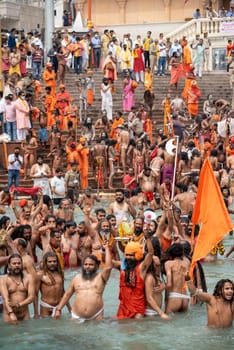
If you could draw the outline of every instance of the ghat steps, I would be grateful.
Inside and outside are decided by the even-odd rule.
[[[212,93],[214,99],[225,99],[231,101],[231,90],[229,84],[229,75],[225,72],[220,72],[216,73],[204,73],[202,79],[197,80],[202,93],[202,97],[200,100],[199,107],[200,113],[202,110],[203,103],[209,93]],[[168,90],[170,79],[170,75],[168,74],[165,76],[155,76],[154,81],[154,87],[155,101],[152,118],[153,122],[153,134],[156,128],[161,128],[163,124],[163,109],[161,105],[162,101],[168,92]],[[95,94],[94,104],[90,107],[88,107],[87,114],[92,117],[93,123],[101,116],[101,98],[100,89],[103,77],[102,71],[98,71],[94,72]],[[76,82],[81,76],[77,76],[73,71],[67,73],[65,82],[67,89],[70,93],[75,103],[79,106],[79,95]],[[122,76],[119,74],[118,79],[115,83],[115,92],[113,95],[113,111],[122,110]],[[143,101],[144,87],[143,83],[139,83],[135,93],[135,102],[136,106]],[[0,188],[7,186],[7,173],[3,169],[0,173]],[[90,168],[89,175],[89,186],[94,189],[98,187],[92,170]],[[179,82],[177,91],[173,91],[171,95],[172,100],[177,94],[180,96],[184,86],[184,80],[180,80]],[[45,157],[45,161],[51,165],[52,163],[52,159],[48,159],[47,155],[49,151],[39,148],[36,154],[41,154]],[[115,187],[121,186],[122,174],[120,173],[114,177],[113,183]],[[28,187],[32,187],[32,180],[30,179],[24,180],[21,175],[20,186]],[[38,136],[39,127],[38,120],[34,124],[34,129]],[[80,127],[78,124],[77,130],[78,138],[80,135]],[[64,170],[65,168],[65,157],[64,159]]]

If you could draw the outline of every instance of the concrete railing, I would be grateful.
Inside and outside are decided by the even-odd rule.
[[[167,34],[171,41],[175,39],[180,39],[184,36],[186,36],[187,40],[190,41],[194,39],[196,34],[201,34],[207,31],[209,38],[213,38],[217,39],[223,37],[233,37],[234,27],[234,17],[226,17],[224,18],[202,18],[198,20],[194,19],[186,23],[170,33]]]

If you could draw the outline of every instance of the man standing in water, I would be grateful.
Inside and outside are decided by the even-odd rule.
[[[190,296],[186,294],[185,285],[185,279],[186,273],[189,269],[189,265],[187,261],[183,259],[184,253],[182,244],[178,243],[174,243],[168,250],[168,254],[173,260],[168,260],[165,264],[165,269],[167,278],[167,282],[166,287],[168,294],[168,298],[166,304],[166,313],[175,312],[184,312],[188,310]]]
[[[21,256],[18,254],[12,254],[8,261],[8,270],[7,274],[2,277],[1,282],[1,293],[3,300],[3,318],[4,322],[16,324],[18,323],[18,321],[26,320],[30,319],[28,305],[33,302],[34,298],[34,282],[32,276],[28,274],[24,276],[23,269],[23,264]]]
[[[116,189],[115,192],[115,201],[110,204],[108,210],[108,214],[114,214],[116,217],[117,225],[124,220],[128,219],[130,215],[134,218],[136,216],[136,212],[135,208],[131,205],[130,201],[127,200],[124,195],[124,190],[120,189]]]
[[[57,306],[61,299],[64,293],[64,277],[63,272],[60,266],[57,255],[52,252],[47,252],[43,257],[43,263],[42,270],[37,271],[36,290],[36,301],[35,318],[39,317],[38,316],[38,293],[40,289],[41,294],[40,309],[40,316],[42,317],[49,316],[53,317]]]
[[[207,305],[208,327],[219,328],[224,328],[231,327],[233,323],[234,313],[234,284],[231,280],[227,279],[222,279],[218,281],[216,285],[214,290],[213,295],[208,293],[202,292],[196,288],[191,280],[186,276],[187,283],[191,296],[196,296]]]
[[[114,262],[115,267],[120,269],[120,286],[119,297],[120,303],[117,314],[117,318],[121,319],[132,318],[136,318],[138,319],[144,317],[146,309],[145,288],[145,280],[148,269],[152,261],[154,251],[151,240],[149,235],[144,236],[146,239],[147,253],[143,259],[143,246],[137,242],[130,242],[126,245],[125,250],[125,255],[124,268],[119,261]]]
[[[55,315],[55,319],[59,318],[61,314],[61,310],[75,292],[75,299],[72,308],[71,314],[73,319],[79,320],[81,322],[92,320],[102,319],[104,314],[103,299],[103,293],[111,272],[112,266],[112,260],[110,248],[107,242],[103,244],[106,254],[105,267],[98,273],[98,269],[100,262],[94,255],[89,255],[84,258],[82,266],[82,273],[75,276],[71,282],[61,301],[56,308]]]

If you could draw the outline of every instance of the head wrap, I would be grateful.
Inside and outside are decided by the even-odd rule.
[[[125,248],[125,254],[133,254],[134,252],[136,260],[140,261],[143,257],[143,246],[137,242],[134,242],[132,241],[128,243]]]
[[[79,140],[82,144],[82,142],[86,142],[86,138],[84,137],[80,137],[80,140]]]
[[[28,203],[27,199],[24,198],[19,201],[19,205],[21,208],[25,207]]]

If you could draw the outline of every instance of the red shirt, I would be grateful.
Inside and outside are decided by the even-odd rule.
[[[123,184],[125,185],[129,183],[134,177],[134,175],[132,175],[126,174],[125,176],[124,174],[123,180]],[[134,182],[130,183],[132,184],[128,186],[127,189],[131,190],[130,191],[134,190],[137,186],[137,184],[135,180]]]

